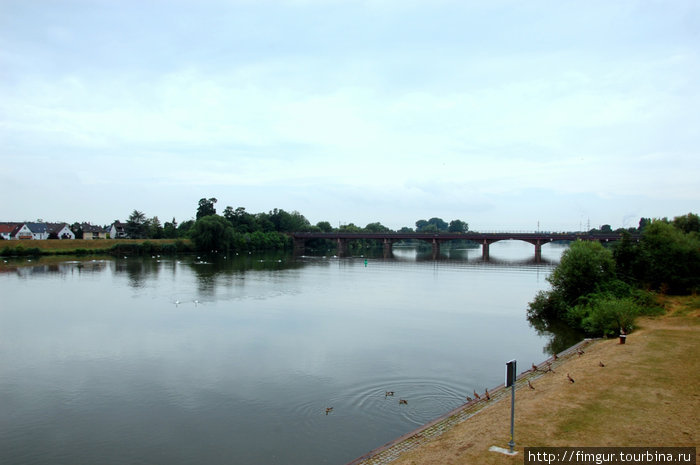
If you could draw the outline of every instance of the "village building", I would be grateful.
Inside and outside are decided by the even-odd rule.
[[[75,235],[67,223],[47,223],[48,237],[50,239],[75,239]]]
[[[126,231],[126,224],[116,221],[110,226],[110,238],[117,239],[128,238]]]
[[[14,238],[13,233],[23,225],[21,223],[7,222],[0,222],[0,238],[6,240],[10,240]]]
[[[93,225],[86,223],[82,223],[81,227],[83,234],[83,239],[90,240],[107,239],[108,237],[109,231],[105,228],[99,226]]]

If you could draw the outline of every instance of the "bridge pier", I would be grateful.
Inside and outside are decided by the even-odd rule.
[[[348,240],[346,239],[338,238],[337,241],[337,256],[340,257],[346,257],[348,254]]]
[[[538,239],[535,244],[535,261],[536,263],[540,263],[542,259],[541,257],[542,245],[541,241]]]
[[[305,242],[307,242],[303,239],[298,238],[294,238],[293,241],[293,254],[296,255],[302,255],[305,251]]]
[[[391,258],[392,254],[393,241],[391,239],[385,238],[383,241],[383,258]]]
[[[484,239],[482,245],[482,258],[485,262],[489,260],[489,249],[490,243],[488,240]]]
[[[432,244],[432,257],[434,260],[438,258],[440,253],[440,244],[438,240],[434,238],[433,237]]]

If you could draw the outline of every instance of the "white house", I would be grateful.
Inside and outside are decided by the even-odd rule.
[[[12,239],[27,240],[31,240],[35,238],[33,233],[26,223],[19,223],[17,227],[13,230],[12,235]]]
[[[28,227],[32,235],[32,239],[37,240],[43,240],[48,239],[49,233],[48,225],[45,223],[40,223],[25,223],[25,226]]]
[[[118,221],[115,221],[110,228],[110,238],[115,239],[124,238],[128,238],[126,231],[125,224]]]
[[[47,227],[50,237],[54,237],[60,239],[75,239],[75,235],[68,225],[67,223],[48,223]]]
[[[14,238],[13,232],[18,229],[23,225],[20,223],[14,223],[4,222],[0,224],[0,237],[5,240],[9,240]]]

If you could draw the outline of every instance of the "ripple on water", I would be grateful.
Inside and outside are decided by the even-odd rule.
[[[350,386],[332,394],[324,399],[308,399],[297,404],[294,409],[294,416],[298,419],[300,427],[311,428],[326,415],[325,410],[328,406],[334,409],[328,415],[341,416],[353,416],[356,420],[372,424],[376,422],[420,426],[465,403],[466,387],[438,379],[388,379],[366,384],[361,384]],[[406,404],[400,403],[401,399],[405,400]],[[391,391],[394,395],[386,395]]]

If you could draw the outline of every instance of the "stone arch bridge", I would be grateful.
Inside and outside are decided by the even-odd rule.
[[[307,239],[323,239],[335,241],[337,245],[337,256],[344,257],[348,255],[348,242],[355,240],[377,240],[383,243],[385,257],[390,257],[393,243],[405,240],[418,240],[432,243],[433,258],[438,258],[440,251],[440,243],[456,240],[467,240],[480,244],[482,248],[482,256],[487,261],[489,257],[489,246],[493,243],[505,240],[519,240],[535,245],[535,260],[540,262],[542,244],[559,241],[593,240],[603,242],[616,241],[622,239],[622,235],[618,233],[599,234],[577,233],[545,233],[541,232],[523,233],[480,233],[476,232],[458,233],[401,233],[395,232],[361,233],[333,232],[328,233],[314,232],[296,232],[291,234],[294,241],[294,248],[296,253],[303,253]]]

